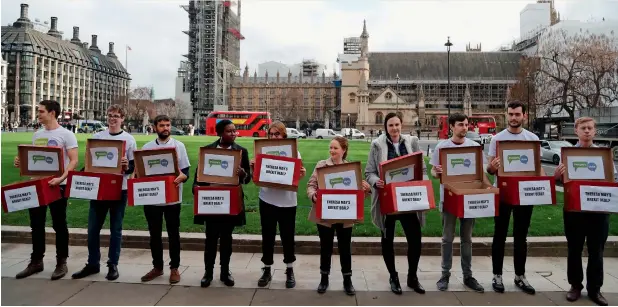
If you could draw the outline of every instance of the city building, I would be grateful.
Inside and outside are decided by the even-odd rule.
[[[335,82],[338,78],[334,72],[332,76],[327,76],[323,71],[320,76],[312,73],[308,76],[303,73],[293,75],[290,71],[286,71],[287,74],[282,76],[279,70],[270,75],[268,71],[258,77],[257,71],[250,77],[248,64],[244,70],[242,77],[236,77],[231,89],[230,110],[249,111],[270,111],[272,119],[284,121],[289,127],[303,128],[308,127],[336,127],[336,112],[338,108],[336,87]]]
[[[498,126],[504,127],[505,106],[508,95],[509,88],[517,82],[517,74],[521,57],[520,52],[486,52],[476,51],[481,48],[469,48],[471,52],[413,52],[369,52],[369,36],[365,22],[361,36],[361,53],[356,57],[339,55],[342,81],[341,90],[341,126],[349,125],[365,131],[383,129],[383,119],[389,112],[399,112],[403,118],[404,128],[412,131],[418,129],[436,131],[439,126],[439,117],[448,114],[449,100],[451,112],[464,112],[469,115],[489,115],[494,117]]]
[[[319,76],[323,73],[328,73],[326,65],[319,63],[312,59],[304,59],[302,62],[291,65],[287,65],[279,62],[271,61],[259,64],[257,72],[258,76],[263,76],[266,72],[270,71],[271,73],[278,71],[282,73],[289,72],[294,76],[298,75],[302,72],[305,77],[315,76]]]
[[[1,66],[0,88],[0,124],[3,124],[5,122],[6,102],[6,95],[7,91],[6,87],[7,75],[8,62],[6,62],[2,57],[0,68]]]
[[[208,113],[214,110],[227,110],[229,102],[229,92],[233,77],[237,75],[240,70],[240,41],[245,37],[240,33],[241,19],[241,1],[233,1],[203,0],[204,1],[191,0],[188,5],[181,6],[189,13],[189,31],[182,31],[189,36],[188,54],[184,55],[188,58],[188,76],[194,124],[197,128],[202,126]]]
[[[349,38],[344,38],[343,49],[343,53],[346,54],[351,54],[360,55],[361,53],[361,38],[359,37],[347,37]]]
[[[19,19],[9,26],[2,26],[2,57],[8,62],[7,85],[7,113],[11,121],[17,121],[22,125],[31,123],[35,121],[36,107],[40,101],[47,99],[59,101],[66,118],[104,119],[106,110],[112,102],[127,96],[131,77],[114,54],[114,42],[109,42],[109,50],[107,54],[102,53],[97,44],[97,35],[92,35],[91,46],[79,39],[79,27],[73,27],[73,36],[71,40],[64,40],[57,28],[58,18],[51,17],[51,27],[47,33],[37,31],[28,17],[28,4],[21,4],[21,11]]]
[[[188,105],[189,110],[188,113],[190,114],[189,117],[192,117],[193,112],[193,108],[191,106],[191,94],[189,74],[189,68],[190,62],[182,61],[177,71],[177,75],[175,85],[175,94],[174,99],[178,102],[182,102]]]

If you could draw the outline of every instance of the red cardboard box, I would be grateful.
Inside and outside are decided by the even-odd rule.
[[[41,178],[5,185],[1,189],[2,196],[1,197],[2,207],[5,213],[18,211],[47,205],[62,198],[60,186],[50,187],[48,182],[55,177],[53,176]]]
[[[423,176],[423,160],[422,153],[421,151],[413,153],[380,163],[379,169],[380,177],[385,183],[385,185],[394,182],[405,182],[413,180],[422,180]]]
[[[320,189],[317,191],[317,198],[315,207],[316,213],[316,218],[333,223],[362,223],[364,219],[364,192],[360,190]]]
[[[500,190],[500,197],[502,202],[512,205],[555,205],[556,201],[555,180],[553,176],[546,176],[542,175],[542,169],[540,161],[540,141],[497,141],[497,155],[502,162],[497,174],[497,185]],[[514,168],[522,167],[523,171],[513,171]]]
[[[610,148],[595,148],[563,147],[561,152],[562,158],[561,160],[566,167],[563,177],[564,187],[564,202],[565,210],[570,211],[613,213],[618,213],[618,183],[615,182],[614,174],[615,170],[612,153]],[[576,178],[585,178],[587,177],[591,179],[573,179]]]
[[[472,218],[493,217],[499,215],[499,189],[492,186],[486,176],[483,169],[483,163],[482,148],[479,146],[472,146],[468,147],[440,148],[440,161],[443,171],[441,178],[441,182],[444,188],[444,193],[443,210],[452,214],[460,218]]]
[[[302,162],[300,159],[281,156],[258,154],[256,157],[253,175],[253,180],[256,186],[274,188],[297,192],[300,176],[300,170],[302,166]]]
[[[69,198],[73,198],[104,201],[109,201],[120,200],[121,198],[123,179],[123,175],[119,174],[84,172],[70,171],[67,180],[67,187],[65,191],[65,196]]]
[[[430,210],[435,208],[435,202],[432,182],[428,180],[419,180],[421,181],[397,182],[388,184],[380,192],[380,210],[383,215],[388,214],[394,214],[415,211],[423,211]]]
[[[238,186],[199,186],[194,188],[194,215],[237,215],[242,211],[241,200],[241,188]]]
[[[128,202],[130,206],[155,205],[173,204],[180,202],[179,193],[179,189],[174,182],[176,176],[153,176],[151,177],[144,177],[136,179],[128,179]]]

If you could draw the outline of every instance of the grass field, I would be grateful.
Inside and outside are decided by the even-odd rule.
[[[310,208],[310,202],[306,195],[306,183],[317,162],[328,157],[328,140],[300,140],[297,146],[303,158],[303,162],[308,171],[308,175],[300,181],[298,197],[298,204],[296,234],[301,235],[312,235],[317,233],[315,224],[311,223],[307,219]],[[558,193],[559,206],[540,206],[535,208],[530,228],[530,235],[535,236],[563,235],[562,207],[563,195]],[[14,168],[12,164],[17,152],[17,144],[30,144],[32,133],[1,133],[1,161],[2,171],[1,175],[2,185],[21,180],[18,170]],[[252,183],[243,187],[246,195],[247,219],[247,226],[240,228],[236,228],[235,233],[259,234],[261,231],[258,208],[258,196],[259,188]],[[67,216],[69,227],[86,228],[89,207],[87,201],[71,199]],[[199,147],[206,145],[214,141],[215,137],[196,137],[183,136],[177,138],[185,144],[191,161],[191,173],[192,177],[196,166]],[[193,199],[190,189],[185,187],[183,195],[186,204],[183,208],[181,214],[181,231],[190,232],[203,232],[203,227],[199,225],[194,225],[192,219],[193,215],[192,208],[188,203]],[[127,207],[124,222],[124,229],[139,230],[148,230],[142,208]],[[379,236],[381,232],[371,223],[370,200],[366,200],[365,205],[365,222],[354,227],[354,236]],[[364,167],[369,149],[369,143],[365,142],[355,141],[350,143],[348,158],[351,161],[362,161]],[[422,232],[427,236],[441,236],[441,226],[440,215],[437,209],[427,213],[427,223]],[[28,211],[21,211],[8,214],[2,213],[1,222],[6,225],[29,225]],[[475,227],[475,236],[493,236],[493,219],[477,219]],[[84,165],[85,140],[90,136],[86,134],[78,134],[80,157],[79,170]],[[237,142],[249,150],[250,157],[253,157],[253,138],[238,138]],[[618,235],[618,215],[612,215],[612,222],[610,226],[610,235]],[[153,140],[154,136],[136,135],[137,145],[141,148],[147,141]],[[439,199],[439,181],[433,180],[436,199]],[[402,236],[402,231],[398,228],[398,234]],[[47,222],[51,226],[50,217]],[[191,176],[189,183],[193,180]]]

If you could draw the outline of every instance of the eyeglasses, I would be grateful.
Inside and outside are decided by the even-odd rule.
[[[119,114],[109,114],[108,113],[107,118],[116,119],[120,119],[122,116]]]
[[[280,132],[277,132],[273,133],[269,133],[269,136],[271,137],[275,136],[273,137],[277,137],[281,135],[281,134]]]

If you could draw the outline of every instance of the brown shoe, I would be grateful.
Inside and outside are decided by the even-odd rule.
[[[52,272],[51,280],[57,280],[63,278],[68,272],[66,258],[58,258],[56,267],[53,273]]]
[[[175,269],[171,269],[170,274],[169,281],[171,284],[175,284],[179,282],[181,278],[180,275],[180,274],[177,268],[173,268]]]
[[[589,293],[588,295],[591,300],[595,303],[600,306],[608,306],[608,302],[599,291],[595,293]]]
[[[583,286],[574,286],[572,285],[570,289],[567,293],[566,297],[567,301],[572,302],[577,301],[581,296],[581,292],[583,288]]]
[[[141,277],[141,281],[143,282],[147,282],[151,281],[157,277],[163,275],[163,270],[155,268],[153,268],[153,269],[143,276]]]
[[[20,279],[28,277],[32,275],[43,271],[44,269],[44,265],[42,260],[31,260],[27,267],[16,275],[16,279]]]

